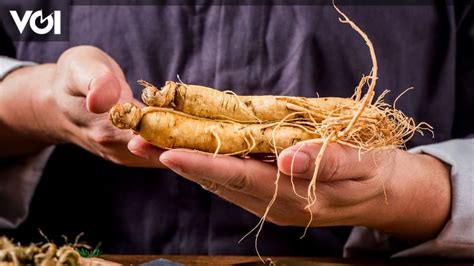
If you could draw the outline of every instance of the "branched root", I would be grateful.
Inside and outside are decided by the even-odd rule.
[[[239,96],[230,91],[220,92],[207,88],[198,88],[222,100],[219,104],[211,103],[218,105],[220,111],[200,116],[200,110],[187,113],[174,98],[185,99],[193,85],[187,85],[178,77],[179,83],[168,83],[160,90],[145,81],[138,82],[145,87],[142,97],[145,103],[152,106],[140,109],[130,104],[118,105],[110,110],[110,119],[116,126],[123,129],[128,128],[136,131],[140,130],[140,122],[145,115],[156,112],[178,115],[193,122],[207,125],[206,133],[210,133],[214,137],[208,140],[216,145],[208,150],[216,154],[247,156],[247,154],[261,152],[261,147],[265,145],[265,153],[273,153],[276,159],[283,148],[300,143],[292,158],[290,180],[293,191],[299,200],[305,200],[309,218],[302,237],[313,222],[313,208],[317,201],[317,187],[318,171],[325,152],[329,144],[336,143],[357,149],[360,161],[363,153],[375,150],[405,148],[405,144],[417,131],[422,135],[424,130],[433,133],[431,125],[423,122],[416,125],[414,120],[395,108],[400,97],[412,88],[406,90],[396,98],[392,106],[384,102],[384,97],[389,91],[383,91],[374,102],[376,84],[378,77],[378,66],[374,47],[367,34],[345,15],[339,8],[334,5],[335,9],[341,17],[340,22],[348,25],[362,37],[368,48],[372,64],[369,75],[362,76],[350,99],[332,98],[312,98],[277,96],[258,99],[261,103],[268,100],[270,104],[256,112],[252,96]],[[293,166],[296,154],[301,150],[303,146],[310,143],[322,145],[314,162],[314,171],[307,188],[307,195],[301,195],[297,190],[293,174]],[[264,222],[277,198],[281,173],[277,171],[275,181],[274,193],[256,226],[241,239],[242,240],[255,231],[255,247],[259,258],[258,241]],[[285,136],[288,141],[283,144],[277,140],[282,129],[299,133],[290,137]],[[227,144],[230,138],[222,131],[217,131],[225,127],[235,133],[231,136],[237,148],[229,149]],[[267,120],[261,118],[269,116],[268,112],[262,116],[262,110],[274,108],[277,116]],[[154,144],[165,149],[174,148],[174,141],[171,145]],[[155,128],[148,130],[158,132],[155,137],[162,138],[163,132]],[[388,202],[383,179],[382,184],[386,202]],[[156,118],[151,123],[159,123],[160,119]],[[202,103],[203,96],[199,96],[198,102]],[[367,92],[363,94],[363,88],[367,86]]]
[[[291,163],[290,181],[295,195],[299,198],[307,201],[306,208],[310,215],[308,222],[301,237],[302,239],[313,222],[313,216],[312,207],[317,203],[317,179],[319,167],[327,147],[331,143],[338,143],[359,149],[359,161],[361,153],[376,149],[393,148],[402,148],[415,132],[421,132],[425,130],[432,131],[432,127],[426,123],[415,124],[414,120],[406,116],[400,111],[395,108],[399,98],[411,88],[408,89],[398,96],[394,103],[393,107],[383,102],[384,97],[389,91],[384,91],[373,104],[378,67],[374,47],[367,35],[338,8],[334,5],[337,12],[343,17],[340,22],[350,25],[365,41],[368,47],[372,61],[372,69],[369,76],[362,76],[353,96],[355,111],[352,116],[345,115],[344,108],[333,110],[329,113],[325,110],[318,110],[318,108],[298,99],[291,99],[287,106],[292,109],[306,114],[308,124],[303,124],[322,138],[302,141],[293,156]],[[306,143],[313,143],[322,144],[314,163],[314,171],[307,189],[307,196],[300,195],[296,190],[293,173],[293,167],[295,156]],[[248,233],[241,240],[257,229],[255,240],[255,246],[257,254],[263,261],[258,250],[258,237],[269,212],[277,197],[278,191],[278,182],[280,178],[280,172],[278,172],[275,182],[275,192],[258,224]],[[375,119],[369,116],[363,116],[366,109],[375,110],[377,114]],[[385,185],[382,181],[385,203],[388,203]],[[369,82],[366,94],[362,98],[362,88]],[[274,128],[278,128],[287,118],[283,118]],[[275,155],[278,159],[278,150],[275,146]],[[319,118],[320,123],[313,118]]]

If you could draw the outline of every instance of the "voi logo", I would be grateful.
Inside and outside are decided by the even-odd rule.
[[[29,21],[29,26],[34,33],[41,35],[48,34],[52,29],[55,35],[61,35],[61,11],[55,11],[49,15],[44,19],[42,10],[37,11],[33,12],[32,10],[26,10],[26,11],[21,19],[17,11],[10,10],[10,13],[21,35],[22,34]]]

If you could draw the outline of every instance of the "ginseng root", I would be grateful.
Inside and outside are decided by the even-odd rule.
[[[369,75],[362,77],[352,98],[316,98],[273,96],[239,96],[231,92],[222,92],[211,88],[168,81],[161,90],[142,80],[138,82],[144,87],[141,99],[149,106],[141,109],[131,104],[118,104],[110,110],[109,115],[113,125],[123,129],[131,129],[153,144],[164,149],[181,148],[195,149],[216,154],[238,155],[245,156],[250,153],[273,153],[277,158],[281,150],[298,143],[317,143],[322,145],[314,163],[316,169],[308,186],[306,196],[296,193],[292,176],[291,180],[296,196],[307,200],[307,209],[310,216],[305,231],[311,225],[313,217],[311,208],[316,202],[318,168],[327,146],[335,142],[355,148],[362,152],[378,149],[404,148],[405,143],[418,131],[422,134],[422,129],[431,131],[432,127],[425,123],[416,124],[414,120],[383,101],[386,90],[374,101],[378,67],[373,44],[365,33],[341,11],[334,6],[337,12],[342,16],[340,22],[348,25],[360,35],[369,49],[372,67]],[[258,256],[257,239],[270,209],[277,198],[280,171],[275,179],[275,192],[258,224],[248,234],[256,230],[255,246]],[[367,92],[362,96],[363,87],[367,87]]]
[[[260,96],[241,96],[229,91],[221,91],[203,86],[185,84],[181,82],[177,83],[172,81],[167,81],[165,85],[159,89],[144,80],[139,80],[138,83],[144,87],[142,94],[142,99],[145,104],[149,106],[162,107],[169,108],[195,116],[212,119],[226,119],[238,122],[248,123],[263,122],[272,122],[279,121],[285,118],[289,119],[307,117],[311,115],[314,120],[319,122],[328,117],[332,112],[336,112],[340,116],[352,117],[356,102],[348,98],[337,98],[333,97],[321,98],[314,98],[279,96],[266,95]],[[369,108],[362,116],[367,119],[376,119],[380,117],[380,112],[376,108]]]
[[[115,105],[110,112],[111,121],[117,126],[123,129],[132,129],[152,144],[164,149],[181,148],[197,149],[201,151],[232,155],[237,154],[260,153],[273,153],[274,149],[271,139],[275,137],[275,142],[279,150],[293,145],[301,141],[317,138],[320,136],[297,123],[245,124],[229,121],[218,121],[194,117],[184,113],[160,107],[146,107],[141,109],[131,104],[127,103]]]

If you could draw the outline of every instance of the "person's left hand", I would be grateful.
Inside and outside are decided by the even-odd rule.
[[[449,219],[451,196],[450,180],[448,167],[432,156],[421,154],[413,154],[400,150],[391,150],[363,153],[359,162],[359,150],[337,144],[329,144],[320,165],[317,177],[317,200],[311,209],[313,220],[310,226],[314,227],[344,225],[360,225],[381,230],[396,237],[412,242],[422,241],[434,237]],[[291,161],[298,146],[294,146],[282,151],[278,159],[278,166],[253,159],[244,159],[221,155],[214,158],[212,154],[183,149],[168,150],[158,158],[161,162],[175,172],[227,200],[261,217],[274,194],[276,174],[279,168],[282,173],[278,185],[278,197],[268,215],[267,220],[279,225],[306,226],[310,216],[306,208],[308,201],[294,194],[290,178]],[[307,188],[314,171],[314,162],[320,148],[318,144],[306,144],[295,156],[293,170],[295,188],[300,195],[307,196]],[[141,145],[149,145],[137,136],[134,142],[142,142]],[[153,154],[147,156],[152,159]]]

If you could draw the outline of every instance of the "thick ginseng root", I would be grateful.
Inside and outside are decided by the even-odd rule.
[[[313,98],[265,95],[261,96],[242,96],[227,92],[224,92],[203,86],[178,83],[171,81],[167,81],[165,85],[159,89],[146,81],[140,80],[139,82],[144,88],[142,92],[142,99],[145,104],[150,106],[171,108],[175,110],[199,117],[214,119],[226,119],[242,123],[271,122],[279,121],[283,119],[302,118],[308,118],[309,114],[314,121],[319,122],[332,114],[336,114],[340,117],[351,117],[359,105],[358,101],[348,98],[338,98],[334,97],[320,98]],[[381,118],[380,110],[369,107],[361,117],[376,120]]]
[[[333,142],[359,149],[359,155],[363,152],[378,149],[402,148],[415,132],[425,130],[431,131],[432,127],[425,123],[416,124],[414,120],[383,101],[385,92],[375,99],[375,88],[378,77],[378,67],[373,44],[365,33],[341,11],[334,5],[337,12],[342,16],[340,22],[347,24],[360,35],[368,47],[372,61],[372,68],[369,75],[363,76],[356,88],[355,93],[351,98],[314,98],[275,96],[239,96],[231,92],[223,92],[206,87],[168,81],[160,90],[145,81],[138,81],[144,88],[141,99],[150,107],[140,109],[130,104],[116,105],[110,110],[110,118],[116,127],[134,130],[151,143],[164,149],[179,148],[187,148],[210,152],[233,155],[245,155],[249,153],[263,153],[274,154],[277,158],[281,150],[299,142],[303,145],[310,143],[322,144],[314,162],[314,172],[308,185],[306,196],[297,193],[292,173],[290,173],[290,181],[296,196],[307,201],[305,208],[309,213],[309,219],[303,235],[312,224],[313,218],[313,207],[317,201],[317,184],[318,170],[326,149]],[[259,234],[272,206],[277,200],[281,172],[277,171],[274,184],[274,193],[259,222],[244,238],[255,230],[255,248],[259,257],[257,242]],[[291,172],[293,172],[295,156],[292,160]],[[361,93],[366,85],[367,89],[366,94]]]
[[[109,113],[112,123],[116,126],[123,129],[131,128],[150,143],[163,149],[182,148],[194,149],[206,152],[225,154],[271,153],[275,151],[275,144],[278,151],[291,146],[301,141],[317,138],[321,136],[311,132],[305,127],[283,123],[259,124],[244,124],[235,122],[204,119],[192,116],[166,108],[152,107],[139,108],[127,103],[114,106]]]

